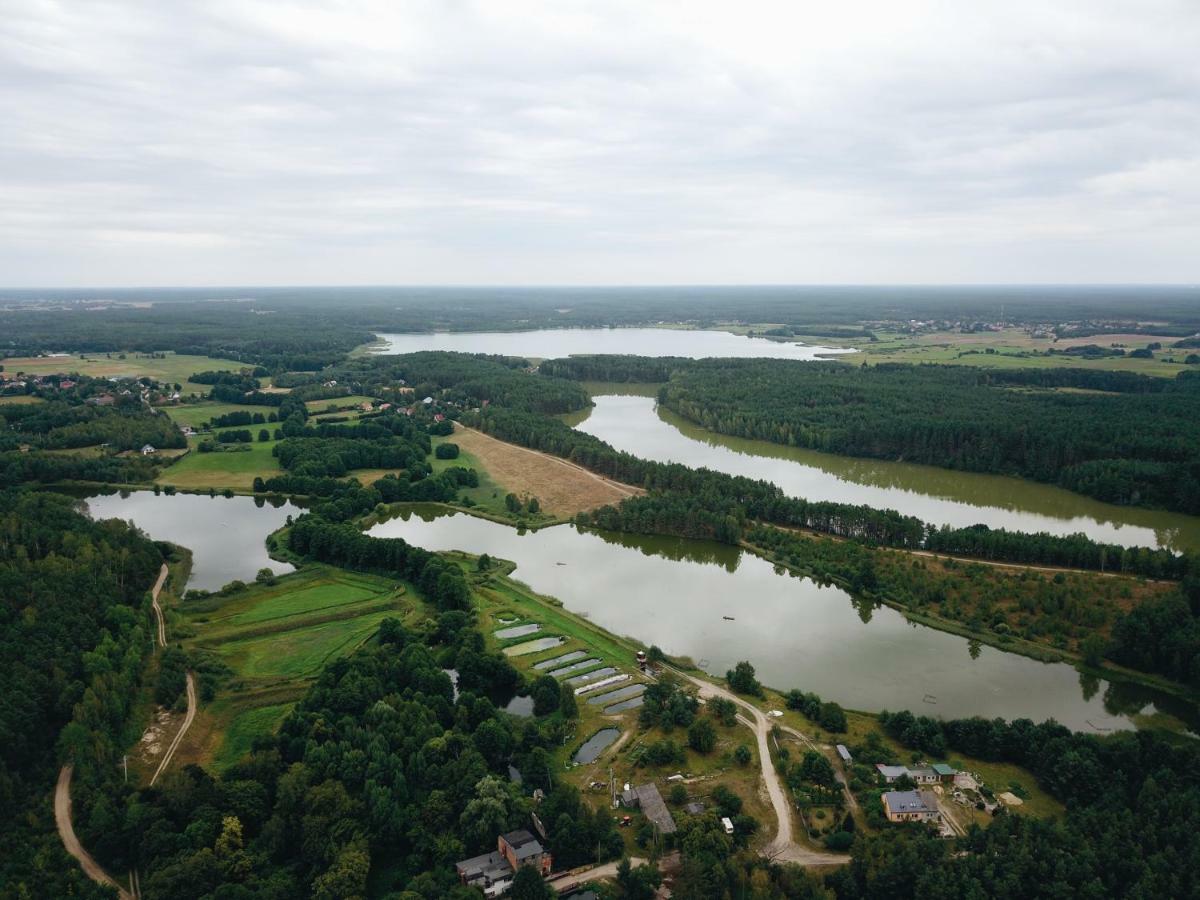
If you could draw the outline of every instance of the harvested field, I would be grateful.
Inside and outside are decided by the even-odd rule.
[[[552,515],[566,517],[602,506],[617,503],[629,497],[644,493],[641,489],[607,479],[566,460],[504,442],[475,430],[456,425],[452,440],[480,461],[494,481],[513,493],[536,497],[544,511]]]

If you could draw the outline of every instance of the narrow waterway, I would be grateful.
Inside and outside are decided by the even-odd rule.
[[[771,563],[728,546],[680,539],[613,536],[561,526],[523,534],[511,527],[459,513],[420,508],[373,526],[370,535],[401,538],[428,549],[485,553],[517,562],[515,577],[608,630],[659,646],[670,655],[691,657],[703,670],[720,675],[740,659],[751,659],[763,681],[781,689],[800,688],[860,710],[903,709],[950,718],[974,715],[1056,720],[1080,731],[1103,731],[1133,727],[1135,715],[1162,709],[1190,718],[1191,707],[1145,689],[1083,676],[1070,665],[1042,663],[909,622],[893,609],[858,607],[843,590],[779,573]]]
[[[769,480],[791,495],[817,501],[834,501],[894,509],[933,523],[959,527],[981,523],[997,528],[1064,535],[1082,532],[1095,540],[1131,546],[1167,547],[1178,551],[1200,549],[1200,519],[1182,514],[1105,504],[1059,488],[1015,478],[947,470],[929,466],[847,457],[714,433],[658,406],[653,396],[607,393],[593,396],[595,407],[569,421],[578,429],[597,436],[616,448],[643,458],[707,468],[736,475]]]

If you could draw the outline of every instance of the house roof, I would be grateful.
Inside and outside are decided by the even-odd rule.
[[[937,806],[936,801],[928,791],[917,791],[895,791],[883,793],[883,800],[891,812],[896,813],[904,812],[908,813],[937,812]]]
[[[512,869],[503,855],[496,851],[491,852],[456,863],[456,869],[460,876],[469,883],[481,878],[489,883],[512,875]]]
[[[848,761],[851,759],[851,755],[847,747],[843,744],[836,744],[836,750],[841,758]]]
[[[934,777],[937,773],[933,768],[927,767],[920,767],[908,769],[908,774],[915,779],[920,778],[929,778]]]
[[[543,854],[543,848],[536,838],[526,829],[520,829],[500,836],[502,840],[511,848],[518,861]]]
[[[634,788],[643,814],[664,834],[673,833],[678,829],[655,784],[651,782]]]
[[[893,765],[877,764],[876,767],[880,774],[887,778],[898,778],[907,775],[909,770],[904,765]]]
[[[943,763],[936,763],[932,765],[932,769],[937,773],[944,776],[957,774],[957,771],[950,765]]]

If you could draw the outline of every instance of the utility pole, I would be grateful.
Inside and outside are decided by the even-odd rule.
[[[128,775],[127,758],[127,754],[123,754],[124,781],[127,785],[128,782]]]

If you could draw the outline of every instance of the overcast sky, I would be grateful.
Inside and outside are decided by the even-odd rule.
[[[921,282],[1200,282],[1200,0],[972,0],[968,2],[801,2],[602,0],[267,3],[236,0],[113,2],[0,0],[0,285],[854,283]]]

